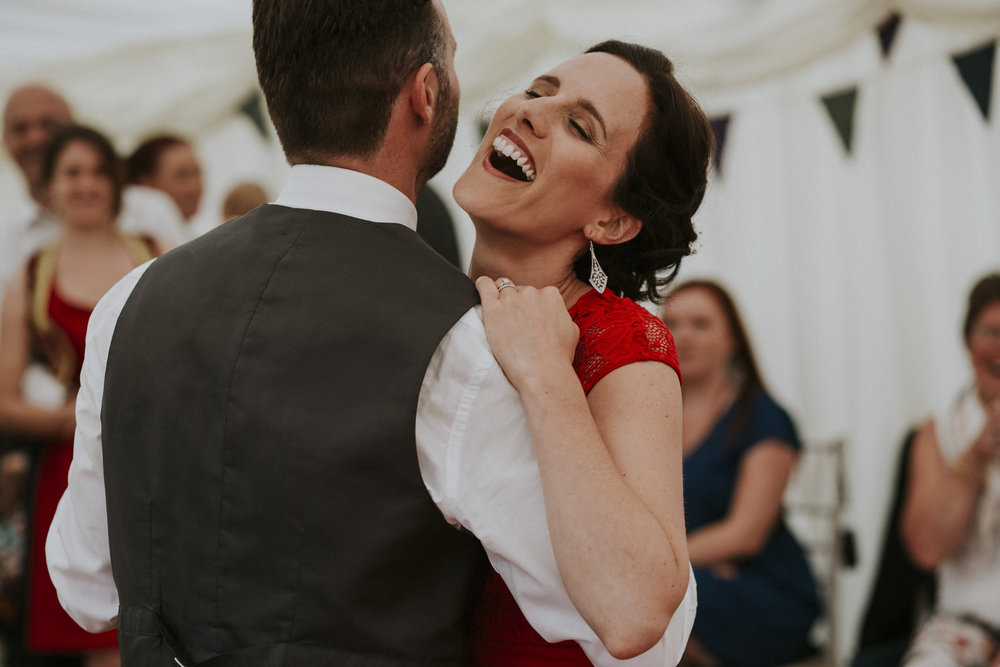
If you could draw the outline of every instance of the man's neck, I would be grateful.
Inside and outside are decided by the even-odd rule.
[[[381,151],[371,158],[345,157],[338,157],[323,161],[321,165],[346,169],[365,174],[382,181],[390,185],[405,195],[415,204],[419,192],[419,188],[414,170],[406,166],[404,160],[392,160],[390,156],[385,155],[385,151]]]

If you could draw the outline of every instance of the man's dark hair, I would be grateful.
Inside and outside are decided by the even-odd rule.
[[[253,0],[253,42],[260,84],[276,130],[289,163],[322,163],[335,156],[371,157],[383,141],[395,100],[408,76],[425,63],[432,62],[439,77],[447,79],[444,25],[430,0]]]
[[[691,246],[698,237],[691,220],[704,196],[714,143],[711,127],[700,106],[675,78],[672,62],[660,51],[639,45],[612,40],[591,47],[586,53],[606,53],[620,58],[631,65],[646,81],[651,103],[641,133],[629,154],[625,169],[612,194],[614,203],[643,223],[637,237],[621,244],[595,246],[596,255],[608,277],[608,288],[634,300],[647,299],[657,303],[661,291],[676,275],[681,259],[691,253]],[[590,272],[590,251],[584,251],[574,263],[575,274],[587,283]]]

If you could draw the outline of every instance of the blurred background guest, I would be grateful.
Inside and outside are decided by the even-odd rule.
[[[262,186],[254,182],[241,182],[232,187],[226,195],[223,201],[221,221],[226,222],[244,215],[261,205],[267,204],[270,200],[266,191]]]
[[[690,665],[779,665],[813,653],[808,635],[821,609],[815,580],[802,549],[782,519],[783,495],[801,446],[795,426],[786,411],[767,393],[734,300],[719,284],[709,281],[690,281],[677,286],[664,304],[662,316],[675,338],[683,381],[684,493],[689,552],[698,587],[699,607],[684,663]]]
[[[162,191],[173,200],[186,223],[184,227],[188,240],[196,235],[192,230],[191,220],[198,213],[204,188],[201,166],[193,148],[189,142],[175,135],[163,134],[148,138],[139,145],[126,160],[128,183]]]
[[[162,252],[161,245],[151,237],[123,236],[115,224],[122,204],[123,176],[120,162],[109,140],[93,129],[66,124],[55,132],[41,161],[40,178],[48,208],[62,226],[58,239],[32,255],[6,286],[0,325],[0,430],[40,442],[32,453],[37,460],[29,507],[28,551],[20,639],[10,646],[12,664],[46,665],[79,664],[94,667],[118,664],[117,638],[114,633],[90,634],[78,627],[62,609],[48,575],[44,557],[44,539],[59,499],[66,487],[75,427],[74,406],[89,314],[108,288],[135,267]],[[25,399],[21,381],[33,359],[45,364],[66,391],[62,404],[45,408]]]
[[[921,568],[937,571],[937,599],[935,611],[919,631],[903,663],[909,666],[980,665],[1000,665],[1000,272],[981,277],[970,293],[962,332],[972,371],[972,383],[951,403],[921,425],[914,438],[909,463],[909,485],[902,512],[901,537],[914,562]]]
[[[23,176],[26,190],[24,201],[8,216],[0,221],[0,281],[5,282],[10,275],[29,255],[56,238],[60,233],[60,224],[46,200],[46,189],[42,173],[43,153],[56,128],[73,122],[72,108],[59,93],[42,85],[30,84],[15,89],[8,97],[3,114],[3,141],[5,148]],[[118,217],[118,226],[123,232],[152,235],[170,246],[182,241],[182,218],[175,204],[161,192],[146,189],[126,188],[123,193],[121,211]]]

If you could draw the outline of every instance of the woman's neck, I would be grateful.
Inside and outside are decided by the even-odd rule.
[[[732,403],[736,396],[738,389],[729,378],[728,372],[721,370],[702,377],[683,377],[683,398],[682,405],[683,419],[682,448],[685,456],[689,455],[704,442],[726,410]]]
[[[684,402],[685,406],[700,407],[715,403],[728,404],[738,392],[738,387],[732,382],[726,369],[709,373],[702,377],[683,376]]]
[[[95,226],[79,227],[63,225],[62,243],[64,247],[85,248],[105,244],[118,237],[118,231],[112,222],[104,225]]]
[[[556,252],[546,248],[539,249],[521,245],[518,250],[505,252],[497,249],[495,245],[484,242],[482,238],[477,238],[470,261],[469,275],[473,280],[483,275],[496,279],[502,277],[510,278],[516,285],[539,287],[555,286],[562,295],[567,308],[571,307],[577,300],[591,289],[589,285],[577,278],[571,264],[567,265],[564,260],[560,261]]]

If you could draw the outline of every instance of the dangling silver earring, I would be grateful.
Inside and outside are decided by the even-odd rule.
[[[599,293],[603,293],[606,287],[608,278],[599,263],[595,253],[593,241],[591,239],[590,244],[590,251],[592,263],[589,281],[593,288]]]

